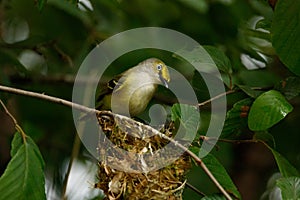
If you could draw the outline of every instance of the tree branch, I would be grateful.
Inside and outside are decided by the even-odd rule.
[[[100,113],[98,110],[91,108],[86,107],[79,104],[74,103],[63,99],[47,95],[43,94],[44,93],[39,93],[23,90],[9,87],[0,85],[0,90],[10,93],[22,95],[44,100],[58,104],[60,104],[69,107],[73,108],[72,107],[76,109],[84,112],[89,113],[95,112],[96,113]]]
[[[213,101],[218,99],[229,94],[231,94],[237,91],[235,90],[229,90],[229,91],[222,93],[203,102],[198,104],[198,107],[200,107],[212,102]]]
[[[63,105],[69,107],[88,113],[96,113],[100,115],[105,114],[103,115],[108,114],[114,116],[112,117],[117,117],[132,121],[139,124],[147,129],[151,129],[152,132],[167,140],[177,146],[183,150],[196,161],[196,162],[204,171],[210,178],[212,181],[228,200],[232,199],[230,196],[206,166],[199,157],[192,152],[187,148],[173,139],[163,134],[150,126],[143,124],[125,116],[113,113],[109,111],[99,111],[95,109],[86,107],[69,101],[47,95],[19,89],[9,87],[0,85],[0,90],[11,93],[16,94],[33,97],[35,98],[44,100]],[[211,101],[215,99],[220,98],[219,95],[209,100]],[[227,95],[225,94],[220,94],[223,95]],[[229,92],[232,93],[233,91]]]

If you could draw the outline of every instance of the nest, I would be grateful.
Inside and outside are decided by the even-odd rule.
[[[158,199],[178,200],[182,199],[182,194],[186,181],[186,174],[191,166],[191,160],[189,156],[185,154],[181,155],[179,158],[175,158],[176,152],[170,152],[166,153],[160,150],[171,142],[154,133],[152,128],[142,124],[129,118],[107,112],[102,115],[98,115],[98,121],[105,135],[100,136],[98,148],[100,157],[98,173],[98,183],[95,184],[95,187],[103,190],[106,195],[106,199],[112,200],[131,199]],[[174,127],[172,123],[168,124],[159,131],[169,137],[173,136]],[[170,161],[171,164],[162,168],[159,167],[161,162]],[[179,148],[174,145],[174,149]],[[156,155],[158,153],[158,158]]]

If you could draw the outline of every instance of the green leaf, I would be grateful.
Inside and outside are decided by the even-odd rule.
[[[248,111],[253,101],[251,98],[246,98],[234,104],[232,109],[227,112],[226,118],[222,132],[221,137],[224,138],[235,138],[239,136],[241,132],[241,130],[245,129],[247,126],[247,119]]]
[[[262,91],[258,91],[253,89],[249,86],[245,85],[237,85],[239,88],[249,96],[253,98],[256,98],[263,93]]]
[[[199,127],[199,124],[200,118],[198,110],[193,106],[192,106],[185,104],[175,104],[172,106],[171,113],[171,119],[174,121],[179,121],[181,126],[184,128],[185,135],[181,138],[185,140],[191,141],[194,139],[196,134]]]
[[[46,5],[47,0],[37,0],[37,4],[39,12],[40,11],[42,11],[42,8],[43,10],[45,3]]]
[[[35,144],[30,137],[26,137],[26,141],[22,144],[20,142],[20,136],[15,136],[12,143],[12,154],[13,156],[0,180],[0,200],[14,199],[23,200],[27,199],[36,200],[41,200],[46,199],[45,190],[44,166],[44,162],[38,148]],[[16,135],[20,135],[17,132]]]
[[[242,85],[247,85],[251,87],[269,87],[274,85],[277,83],[282,79],[277,76],[277,75],[270,73],[267,69],[263,68],[265,69],[253,70],[240,70],[238,73],[237,78],[240,79],[238,80],[244,84]]]
[[[199,155],[200,149],[200,148],[199,144],[195,144],[197,145],[190,145],[188,149],[196,155]]]
[[[248,120],[248,124],[250,129],[254,131],[261,131],[266,130],[274,125],[284,118],[287,114],[291,112],[293,109],[292,105],[288,102],[280,92],[274,90],[270,90],[270,91],[264,93],[257,98],[254,102],[250,110]]]
[[[281,61],[294,73],[300,77],[300,59],[299,55],[300,49],[300,25],[299,21],[300,15],[300,5],[299,1],[291,0],[278,0],[275,8],[274,15],[272,22],[271,32],[272,34],[272,43]]]
[[[173,57],[177,58],[185,62],[186,62],[187,59],[190,63],[191,64],[197,66],[201,66],[201,72],[209,74],[215,74],[218,69],[216,65],[216,64],[209,54],[204,48],[199,46],[191,50],[181,49],[177,51],[173,54]],[[222,77],[217,77],[220,78]],[[184,60],[183,58],[184,56]]]
[[[80,0],[68,0],[70,3],[75,4],[77,5],[79,1]]]
[[[224,52],[217,48],[212,46],[203,46],[204,48],[210,55],[214,61],[219,70],[220,70],[228,74],[231,74],[232,72],[232,66],[230,61],[228,57],[226,56]]]
[[[82,11],[78,9],[77,4],[76,5],[72,3],[67,1],[56,0],[52,0],[48,3],[60,9],[66,13],[76,18],[82,22],[87,25],[90,25],[90,20],[87,14],[88,13],[82,12]]]
[[[22,144],[23,144],[22,138],[20,133],[18,132],[17,131],[14,135],[11,145],[12,146],[10,154],[11,154],[11,157],[14,157]]]
[[[267,185],[265,190],[263,194],[261,195],[260,200],[264,200],[275,199],[281,197],[281,195],[279,189],[276,185],[277,180],[283,177],[281,175],[279,172],[275,172],[277,173],[272,174],[268,181],[267,180]]]
[[[199,12],[202,13],[206,12],[208,10],[208,6],[206,1],[204,0],[177,0],[181,2],[185,5],[193,9],[194,9]]]
[[[288,77],[287,79],[280,82],[280,84],[277,84],[275,88],[276,89],[280,91],[288,100],[294,98],[294,97],[299,96],[300,92],[300,78],[298,77]]]
[[[223,196],[225,195],[216,194],[212,194],[214,195],[209,195],[202,198],[200,199],[203,200],[225,200],[227,199]]]
[[[276,184],[281,190],[282,199],[297,200],[299,200],[300,196],[300,178],[298,177],[290,177],[288,178],[282,178],[278,180]]]
[[[228,174],[226,170],[218,160],[212,154],[208,154],[207,156],[202,159],[202,160],[221,185],[223,186],[225,190],[232,194],[237,198],[240,199],[241,197],[239,192]]]
[[[265,18],[260,20],[256,23],[255,28],[257,29],[261,28],[262,29],[268,30],[269,31],[271,27],[271,21],[269,19],[265,19]]]
[[[273,154],[279,169],[279,170],[283,177],[287,178],[288,177],[295,176],[299,176],[299,173],[295,167],[291,165],[287,159],[285,158],[279,153],[270,147],[268,145],[268,147],[271,151]]]

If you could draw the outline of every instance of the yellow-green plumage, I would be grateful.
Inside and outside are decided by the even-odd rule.
[[[114,112],[120,114],[126,115],[135,116],[139,114],[145,110],[149,102],[152,98],[156,90],[158,84],[161,84],[167,87],[170,80],[169,72],[166,65],[160,60],[156,58],[150,58],[140,63],[136,66],[128,70],[121,74],[115,79],[109,82],[106,89],[106,92],[100,96],[99,103],[97,109],[102,110],[106,110],[110,109]]]

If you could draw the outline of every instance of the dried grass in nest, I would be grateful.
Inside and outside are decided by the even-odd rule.
[[[137,169],[135,165],[131,163],[132,160],[141,159],[146,152],[154,152],[170,142],[157,135],[147,137],[151,134],[151,129],[145,129],[141,124],[127,118],[110,115],[103,116],[98,116],[99,123],[107,138],[100,138],[102,141],[98,148],[101,156],[104,155],[99,163],[98,177],[99,181],[94,186],[103,190],[106,195],[106,199],[112,200],[113,199],[152,199],[158,200],[162,199],[173,200],[178,200],[182,199],[182,193],[185,186],[186,179],[185,174],[191,166],[191,159],[185,153],[169,166],[154,171],[150,169],[157,167],[153,159],[153,165],[145,166],[146,169]],[[117,153],[119,148],[131,152],[138,157],[128,159],[128,156],[113,156]],[[173,125],[171,124],[166,128],[162,129],[161,132],[170,137],[172,136]],[[109,140],[114,144],[116,148],[108,148],[105,144],[105,140]],[[126,168],[128,172],[121,170],[111,168],[111,165],[122,168]],[[165,156],[164,161],[169,158]],[[172,156],[170,151],[170,160]],[[145,171],[145,173],[141,173],[141,171]]]

